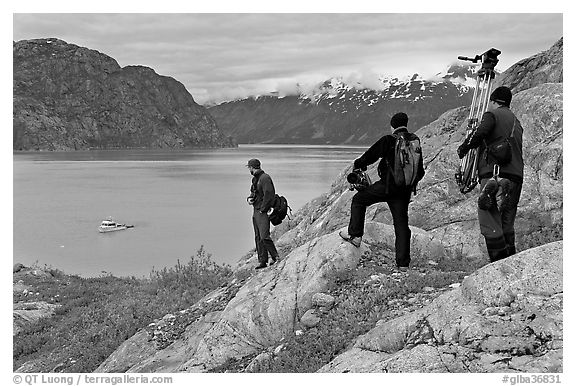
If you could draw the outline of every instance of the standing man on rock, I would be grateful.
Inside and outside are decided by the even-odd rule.
[[[360,246],[364,232],[365,215],[367,207],[380,202],[387,202],[389,208],[392,215],[396,239],[395,244],[396,263],[399,270],[406,271],[410,263],[410,244],[411,232],[408,225],[408,208],[412,192],[415,191],[417,182],[425,175],[420,146],[415,150],[420,153],[416,168],[415,183],[409,186],[399,185],[395,182],[394,169],[398,142],[401,137],[407,141],[419,140],[417,136],[407,131],[408,117],[404,112],[399,112],[392,117],[390,122],[392,133],[381,138],[374,144],[359,158],[355,160],[353,168],[365,171],[367,167],[381,158],[378,168],[378,173],[380,180],[355,194],[351,204],[351,215],[347,233],[340,232],[341,237],[355,246]]]
[[[255,269],[261,269],[267,267],[269,256],[272,260],[271,265],[275,263],[278,259],[278,253],[270,234],[270,222],[268,214],[273,207],[275,198],[275,190],[273,182],[270,176],[261,169],[261,162],[257,159],[250,159],[246,165],[249,169],[252,176],[251,194],[247,199],[248,203],[254,207],[252,220],[255,234],[255,241],[259,264]]]
[[[512,99],[512,92],[508,87],[502,86],[497,88],[492,92],[487,110],[484,114],[480,124],[472,137],[461,144],[458,149],[458,156],[462,159],[470,149],[479,148],[477,168],[480,181],[481,192],[478,201],[478,216],[481,233],[484,237],[491,263],[507,257],[516,254],[514,224],[522,187],[524,164],[522,150],[522,143],[523,129],[519,121],[509,107]],[[508,162],[498,161],[494,152],[488,149],[494,149],[493,145],[500,142],[508,137],[510,158]]]

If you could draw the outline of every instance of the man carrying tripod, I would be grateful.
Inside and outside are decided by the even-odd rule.
[[[509,108],[512,98],[511,90],[507,87],[502,86],[495,89],[490,96],[490,100],[487,110],[483,115],[480,124],[472,136],[466,139],[459,147],[457,152],[460,159],[464,158],[470,149],[478,148],[478,155],[477,168],[481,186],[481,191],[478,201],[478,216],[481,232],[484,237],[491,262],[505,258],[516,253],[514,224],[522,187],[524,165],[522,151],[522,141],[523,129],[519,121]],[[499,154],[497,149],[503,149],[504,157]]]
[[[403,271],[407,270],[410,262],[410,244],[411,232],[408,225],[408,207],[411,195],[416,189],[416,184],[425,175],[419,138],[407,130],[408,117],[405,113],[401,112],[394,115],[391,119],[392,134],[383,136],[374,144],[359,158],[354,161],[354,169],[366,171],[367,167],[381,158],[378,168],[378,173],[380,180],[357,192],[352,199],[350,221],[347,233],[340,232],[341,237],[355,246],[360,246],[364,232],[365,215],[367,207],[379,202],[387,202],[389,208],[392,215],[396,238],[395,243],[396,263],[399,269]]]

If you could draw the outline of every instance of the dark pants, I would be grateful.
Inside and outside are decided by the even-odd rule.
[[[508,197],[504,200],[503,192],[500,186],[496,196],[497,205],[489,210],[483,210],[478,207],[478,216],[481,233],[485,238],[488,254],[491,262],[505,258],[516,253],[515,242],[515,234],[514,225],[522,187],[522,183],[517,183],[510,180],[511,188]],[[489,179],[485,178],[481,180],[481,188],[482,190]],[[499,179],[501,184],[503,179]]]
[[[400,267],[405,267],[409,266],[410,260],[410,244],[411,232],[408,225],[408,208],[411,192],[406,190],[400,191],[391,186],[388,194],[386,191],[386,185],[381,179],[364,190],[356,193],[352,199],[350,223],[349,222],[348,233],[351,237],[361,237],[364,233],[364,228],[365,216],[367,207],[380,202],[387,202],[389,208],[392,215],[395,233],[395,242],[396,264]]]
[[[270,234],[270,222],[268,217],[266,214],[254,209],[253,216],[253,222],[255,237],[255,242],[259,263],[262,265],[266,265],[269,259],[269,255],[275,258],[278,258],[278,253]]]

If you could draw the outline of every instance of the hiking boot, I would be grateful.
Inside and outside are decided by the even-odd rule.
[[[393,271],[391,275],[396,278],[403,277],[403,276],[408,274],[409,268],[405,266],[399,267],[401,266],[397,266]]]
[[[408,273],[409,269],[409,267],[407,266],[397,266],[395,270],[394,271],[395,273],[399,273],[403,274]]]
[[[279,256],[271,256],[271,260],[272,260],[269,265],[271,266],[275,264],[276,262],[280,260]]]
[[[501,190],[501,197],[500,207],[501,209],[510,208],[512,205],[511,199],[512,183],[511,181],[505,178],[501,178],[503,179],[500,179],[499,183]]]
[[[340,231],[339,234],[341,238],[350,243],[356,247],[360,247],[362,241],[362,237],[353,237],[344,232]]]
[[[496,198],[495,196],[497,192],[499,187],[498,182],[494,179],[489,179],[482,190],[479,196],[478,201],[478,207],[482,210],[489,210],[493,208],[496,204]]]
[[[254,269],[262,269],[267,267],[267,265],[265,264],[261,264],[255,267],[257,268]]]
[[[501,260],[509,256],[509,252],[507,247],[505,249],[497,251],[493,251],[489,250],[488,251],[489,258],[491,263],[496,261]]]

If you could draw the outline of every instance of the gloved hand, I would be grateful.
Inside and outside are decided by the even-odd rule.
[[[352,169],[354,171],[366,171],[367,169],[366,165],[365,167],[358,167],[356,166],[356,162],[359,160],[357,159],[353,162]]]
[[[458,147],[457,152],[457,153],[460,159],[464,158],[470,149],[468,147],[465,143],[463,143]]]

